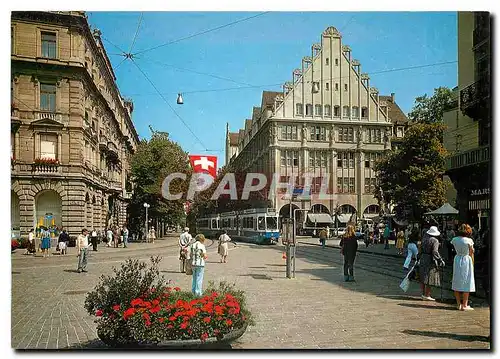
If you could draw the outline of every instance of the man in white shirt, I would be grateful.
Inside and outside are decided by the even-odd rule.
[[[205,246],[204,247],[205,238],[203,234],[198,234],[195,238],[195,242],[189,246],[188,253],[191,263],[193,271],[192,290],[193,294],[200,296],[202,295],[202,285],[205,265],[205,261],[207,258],[207,252]]]
[[[179,241],[180,252],[179,256],[180,264],[180,269],[181,273],[185,273],[185,268],[186,254],[188,246],[190,245],[192,241],[192,237],[189,233],[189,228],[185,226],[184,231],[180,236]]]
[[[83,229],[82,234],[78,235],[77,240],[76,247],[77,245],[77,255],[79,259],[78,262],[78,273],[85,272],[87,272],[86,268],[87,266],[87,249],[89,245],[88,240],[88,233],[87,229]]]

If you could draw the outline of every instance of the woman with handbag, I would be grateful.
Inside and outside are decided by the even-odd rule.
[[[435,299],[431,297],[431,286],[441,286],[440,270],[438,270],[446,264],[439,253],[439,242],[437,238],[440,234],[440,233],[436,226],[431,226],[429,230],[425,233],[428,235],[423,238],[421,246],[421,256],[419,266],[419,272],[422,292],[421,299],[429,301],[435,301]]]
[[[475,291],[474,266],[474,243],[471,238],[472,233],[472,229],[468,224],[463,224],[459,227],[458,236],[452,239],[451,243],[454,247],[456,253],[453,264],[453,274],[452,285],[457,303],[457,309],[463,311],[474,310],[468,304],[469,293]],[[461,301],[461,293],[463,298]]]
[[[353,225],[348,225],[345,233],[343,237],[340,242],[341,253],[344,257],[344,282],[355,282],[353,271],[353,266],[356,254],[358,248],[358,244],[357,239],[355,234],[355,230]]]
[[[219,241],[218,248],[218,252],[221,256],[221,258],[220,262],[223,263],[227,263],[228,248],[228,244],[231,240],[231,238],[227,235],[227,231],[225,229],[218,239]]]
[[[202,296],[202,285],[204,273],[205,263],[206,258],[207,260],[207,252],[204,244],[205,238],[203,234],[198,234],[195,238],[195,242],[189,246],[188,250],[189,260],[191,264],[193,278],[192,279],[192,293],[198,296]],[[188,268],[186,272],[190,271]]]

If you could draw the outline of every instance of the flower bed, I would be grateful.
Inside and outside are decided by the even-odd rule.
[[[88,294],[85,304],[87,311],[97,317],[98,334],[101,340],[110,346],[159,345],[169,345],[183,346],[183,343],[195,345],[200,343],[231,340],[242,335],[248,324],[252,324],[251,313],[246,309],[244,293],[225,283],[221,283],[216,287],[210,283],[203,297],[196,297],[190,292],[186,292],[177,287],[172,288],[164,285],[164,279],[159,277],[157,270],[158,259],[152,259],[153,265],[148,268],[137,261],[128,260],[119,271],[115,269],[115,277],[102,277],[101,282],[94,291]]]

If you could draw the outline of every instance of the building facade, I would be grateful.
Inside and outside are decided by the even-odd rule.
[[[490,208],[491,186],[491,74],[490,15],[485,12],[458,12],[458,87],[454,90],[455,100],[444,114],[444,121],[447,127],[444,136],[444,144],[447,151],[451,154],[447,162],[447,174],[450,178],[456,190],[456,205],[460,212],[461,220],[472,224],[480,222],[484,225],[488,220]]]
[[[129,175],[130,159],[138,144],[139,138],[132,122],[133,103],[122,98],[116,84],[116,78],[102,43],[99,30],[91,30],[84,12],[13,12],[11,19],[11,66],[12,70],[11,89],[11,218],[12,228],[25,238],[30,229],[41,225],[66,228],[71,235],[76,235],[83,227],[103,229],[112,224],[121,225],[125,222],[127,204],[132,191]]]
[[[230,162],[247,172],[259,172],[268,175],[279,174],[280,182],[289,182],[294,177],[298,178],[295,184],[299,188],[304,186],[304,174],[311,176],[311,197],[306,201],[298,201],[279,192],[271,194],[274,207],[283,216],[288,216],[290,207],[306,209],[333,214],[336,207],[344,214],[344,223],[355,211],[360,218],[374,216],[379,214],[379,203],[373,195],[376,183],[375,162],[386,151],[390,151],[392,139],[402,138],[408,120],[395,101],[395,96],[380,96],[377,89],[371,86],[368,74],[362,72],[360,61],[353,59],[351,48],[343,43],[341,35],[334,27],[328,27],[322,34],[320,43],[311,45],[311,54],[302,59],[301,67],[292,72],[292,81],[284,83],[283,92],[263,92],[261,106],[253,108],[252,118],[245,121],[245,126],[236,133],[226,132],[226,155]],[[322,186],[330,195],[327,200],[318,195]]]

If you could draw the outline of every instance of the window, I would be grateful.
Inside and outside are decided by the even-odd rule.
[[[378,129],[376,131],[376,142],[378,143],[382,143],[381,131],[382,130]]]
[[[299,165],[299,152],[297,151],[293,151],[293,165],[294,167],[298,167]]]
[[[350,117],[350,111],[349,106],[343,106],[343,117]]]
[[[312,116],[313,114],[313,108],[312,104],[306,104],[306,116]]]
[[[364,193],[370,193],[370,187],[371,179],[369,177],[365,177],[364,186]]]
[[[338,91],[339,89],[339,84],[337,83],[335,83],[335,90]]]
[[[348,127],[348,135],[347,142],[354,142],[354,130],[351,126],[349,129]]]
[[[281,151],[281,166],[286,166],[286,153],[285,151]]]
[[[321,167],[326,168],[328,167],[328,159],[327,152],[323,151],[321,153]]]
[[[351,177],[349,179],[349,193],[355,193],[355,178]]]
[[[337,193],[342,193],[342,179],[343,178],[339,177],[337,179]]]
[[[354,118],[358,118],[359,116],[359,108],[357,106],[353,106],[355,107],[352,107],[352,115]]]
[[[349,162],[349,168],[354,168],[354,154],[353,152],[349,152],[348,154]]]
[[[55,99],[56,101],[56,85],[52,84],[41,83],[40,88],[40,106],[41,110],[49,111],[51,112],[55,112],[56,106]]]
[[[326,131],[324,127],[318,126],[312,126],[310,130],[310,137],[311,141],[326,141]]]
[[[325,105],[324,108],[324,115],[327,116],[331,116],[331,106],[329,105]]]
[[[335,61],[335,65],[338,66],[339,64],[338,58],[336,58]]]
[[[367,118],[368,116],[368,108],[366,107],[362,107],[361,112],[361,117],[363,118]]]
[[[315,115],[318,116],[322,116],[322,105],[318,104],[316,104],[315,107]]]
[[[56,34],[54,33],[46,32],[42,32],[41,34],[42,52],[42,57],[47,58],[56,58]]]
[[[344,90],[347,91],[348,91],[348,84],[344,84]]]
[[[325,61],[325,63],[328,67],[329,63],[329,58],[326,58]]]
[[[321,184],[322,178],[320,177],[314,177],[312,178],[311,193],[319,193],[321,188]]]
[[[284,140],[297,140],[297,126],[289,125],[284,125],[282,126],[281,127],[281,139]]]
[[[303,105],[301,103],[297,103],[296,106],[296,114],[299,115],[303,115]]]
[[[326,91],[329,91],[329,83],[327,82],[326,81],[325,86]]]
[[[349,189],[349,178],[347,177],[343,177],[343,187],[342,192],[344,193],[348,193]]]
[[[57,159],[57,135],[53,134],[41,134],[40,137],[40,158],[53,159],[53,160]]]
[[[264,217],[258,217],[258,230],[265,230],[265,222]]]
[[[340,106],[334,106],[334,115],[335,117],[339,117],[340,115]]]

